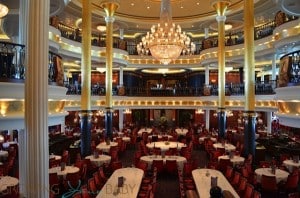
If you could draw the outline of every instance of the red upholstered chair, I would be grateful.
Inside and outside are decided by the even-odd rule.
[[[240,196],[241,198],[244,193],[246,189],[247,179],[245,177],[241,177],[240,180],[238,187],[236,190],[237,192]]]
[[[152,170],[154,170],[155,166],[157,168],[157,172],[158,174],[163,172],[164,170],[164,164],[163,160],[153,160],[152,165]]]
[[[147,172],[148,164],[147,163],[143,161],[139,161],[139,162],[136,167],[137,168],[138,168],[144,171],[145,174]]]
[[[247,182],[245,191],[243,197],[244,198],[252,198],[252,197],[254,190],[254,186],[248,183]]]
[[[230,180],[231,182],[231,180],[233,176],[233,167],[231,166],[227,166],[226,169],[225,176],[229,182]]]
[[[261,198],[261,193],[255,190],[253,193],[253,198]]]
[[[94,197],[90,195],[89,192],[87,185],[83,185],[81,188],[81,197],[84,198],[89,198]]]
[[[259,164],[261,168],[269,168],[270,166],[270,162],[266,161],[260,161]]]
[[[298,187],[299,177],[298,171],[295,171],[289,175],[288,176],[287,181],[284,183],[283,188],[286,192],[294,192],[296,191]]]
[[[270,194],[272,195],[276,195],[278,191],[278,187],[277,185],[276,178],[277,177],[273,176],[262,175],[261,178],[261,184],[262,192],[263,192],[269,196]]]
[[[170,174],[175,175],[178,173],[177,162],[176,160],[166,160],[166,164],[165,166],[166,172]]]
[[[227,166],[232,166],[232,164],[230,160],[231,159],[225,159],[221,158],[218,163],[218,170],[219,170],[223,173],[225,173],[227,168]]]
[[[118,169],[122,168],[122,161],[116,161],[111,163],[111,168],[112,172]]]
[[[185,162],[183,166],[183,176],[186,177],[192,177],[192,171],[194,170],[194,166],[192,162]]]
[[[96,195],[97,193],[97,189],[98,191],[94,178],[90,178],[89,180],[88,178],[88,184],[87,182],[89,192],[92,194]]]
[[[231,183],[232,187],[233,186],[236,190],[238,186],[240,181],[241,175],[239,172],[235,171],[234,170],[234,174],[232,179],[230,183]]]
[[[76,173],[68,173],[66,176],[66,181],[65,179],[66,185],[65,183],[65,188],[71,190],[79,190],[79,189],[81,185],[81,180],[79,172],[74,172]]]
[[[59,186],[60,186],[59,178],[58,177],[57,172],[53,172],[55,173],[49,173],[49,183],[50,191],[53,192],[59,192],[60,188]]]

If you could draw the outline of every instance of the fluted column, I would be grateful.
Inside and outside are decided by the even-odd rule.
[[[101,2],[101,6],[104,10],[106,14],[105,20],[106,22],[106,114],[105,118],[106,138],[112,139],[112,119],[113,115],[112,98],[112,79],[113,57],[113,23],[115,19],[114,16],[115,11],[116,11],[119,6],[119,0],[102,0]]]
[[[212,0],[211,5],[216,9],[217,15],[216,19],[218,23],[218,71],[219,69],[218,76],[218,90],[219,88],[218,97],[218,123],[219,135],[220,139],[225,137],[226,125],[226,121],[225,100],[225,24],[226,18],[225,13],[227,8],[230,4],[230,0]]]
[[[119,82],[120,80],[119,85],[121,88],[123,85],[123,74],[124,76],[123,71],[123,66],[120,66],[119,77]]]
[[[270,135],[272,132],[272,112],[266,112],[267,126],[267,131]]]
[[[81,155],[86,156],[91,154],[91,118],[92,114],[91,109],[91,14],[92,16],[91,9],[91,0],[87,0],[82,2],[82,55],[81,76],[82,80],[81,87],[81,111],[80,115],[81,119]]]
[[[28,134],[26,133],[25,129],[23,129],[19,131],[18,135],[19,141],[18,140],[19,146],[19,161],[19,189],[21,197],[27,195],[27,172],[29,163],[25,163],[23,162],[28,161],[27,158],[28,148],[27,144],[28,142],[27,138]],[[27,38],[28,22],[29,18],[28,14],[29,10],[28,5],[29,7],[29,2],[27,1],[20,1],[19,14],[19,39],[18,43],[23,45],[28,46],[27,43],[28,42]],[[28,61],[26,57],[24,65],[28,65]]]
[[[48,132],[48,60],[49,46],[48,41],[49,27],[49,11],[50,1],[46,0],[42,1],[38,0],[30,0],[28,6],[29,10],[28,11],[29,18],[28,23],[28,31],[26,51],[26,57],[28,60],[26,67],[25,74],[26,75],[25,82],[25,137],[21,135],[27,142],[27,159],[21,162],[26,165],[27,171],[25,187],[20,189],[23,190],[26,188],[26,192],[22,193],[24,197],[49,197],[49,177],[48,173],[49,169],[49,155]],[[21,176],[24,173],[20,173]]]
[[[123,129],[124,125],[124,113],[123,109],[119,109],[119,130],[121,131]]]
[[[209,72],[209,68],[208,64],[205,68],[205,85],[209,85],[209,79],[210,75],[209,77],[210,70]]]
[[[244,67],[245,75],[245,109],[244,116],[245,122],[244,133],[245,133],[244,137],[244,141],[245,155],[251,154],[255,157],[255,142],[256,120],[257,116],[255,112],[255,72],[254,49],[254,4],[253,0],[244,0],[244,24],[248,24],[244,26],[245,53],[244,57],[245,61]]]
[[[205,124],[207,131],[209,131],[210,125],[210,111],[208,108],[205,112],[205,115],[206,119],[205,117],[206,125]]]

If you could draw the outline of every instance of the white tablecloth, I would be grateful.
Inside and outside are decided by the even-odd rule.
[[[86,156],[85,159],[90,159],[91,162],[95,164],[95,165],[99,167],[103,164],[105,163],[109,164],[111,160],[111,156],[105,155],[99,155],[99,157],[97,158],[94,157],[94,155],[89,155],[91,156]]]
[[[244,157],[234,155],[233,158],[230,159],[230,160],[233,165],[236,165],[243,164],[245,159]],[[223,159],[229,159],[229,156],[227,155],[222,155],[224,156],[220,156],[219,155],[218,160]]]
[[[55,160],[61,160],[62,157],[58,155],[55,155],[51,154],[50,156],[49,154],[49,159],[55,158]]]
[[[183,143],[177,142],[170,142],[166,143],[165,141],[158,141],[160,142],[156,142],[148,143],[146,144],[147,148],[152,149],[155,147],[157,148],[161,148],[161,151],[164,152],[168,150],[170,149],[168,148],[177,148],[179,150],[183,147],[187,146]]]
[[[18,179],[13,177],[7,176],[1,176],[0,179],[0,192],[2,192],[6,190],[8,186],[14,186],[18,185],[19,181]]]
[[[3,148],[8,148],[10,145],[15,144],[19,144],[17,142],[13,141],[8,141],[10,142],[5,142],[2,144]]]
[[[144,175],[144,171],[140,169],[136,168],[122,168],[114,171],[110,178],[107,181],[100,192],[97,196],[97,198],[136,198],[138,194],[143,176]],[[118,178],[120,177],[124,177],[124,182],[122,187],[118,187]]]
[[[148,169],[151,169],[152,164],[153,160],[163,160],[165,164],[166,160],[176,160],[177,162],[178,167],[181,171],[183,168],[183,166],[185,162],[187,162],[186,158],[181,156],[165,156],[163,159],[161,155],[152,155],[148,156],[143,156],[139,159],[147,163],[148,165]]]
[[[271,173],[271,168],[259,168],[255,170],[255,172],[257,176],[257,181],[260,182],[261,180],[261,176],[264,175],[271,176],[275,176],[276,178],[277,183],[279,183],[281,181],[286,181],[289,174],[288,172],[277,168],[275,172],[275,175]]]
[[[231,192],[231,193],[234,197],[239,198],[239,196],[231,185],[225,177],[220,171],[211,169],[196,169],[192,171],[192,175],[195,182],[196,187],[198,194],[200,197],[201,198],[209,198],[210,196],[211,181],[211,177],[217,177],[217,186],[219,186],[222,190],[226,190]]]
[[[143,131],[144,132],[147,132],[149,135],[152,131],[152,128],[141,128],[138,132],[137,134],[140,136],[142,136]]]
[[[8,157],[8,151],[0,150],[0,158],[4,158]]]
[[[300,166],[300,161],[297,163],[292,160],[284,160],[283,163],[289,171],[290,172],[292,172],[294,168],[299,168]]]
[[[130,142],[131,138],[130,140],[130,137],[122,137],[122,140],[125,142]],[[116,139],[118,138],[113,138],[114,141],[118,140]]]
[[[176,128],[175,131],[178,135],[183,135],[184,136],[188,133],[188,129],[182,128]]]
[[[214,142],[213,147],[217,149],[218,148],[225,148],[226,151],[233,151],[237,148],[233,145],[231,144],[227,144],[226,142],[225,146],[221,143],[215,143]]]
[[[200,143],[203,143],[205,139],[209,139],[213,141],[213,142],[217,142],[217,138],[211,137],[202,136],[204,137],[200,137],[199,140]]]
[[[61,171],[61,167],[60,166],[58,167],[54,167],[49,169],[49,173],[54,173],[56,172],[58,176],[60,176],[67,177],[65,176],[69,173],[74,173],[79,172],[79,168],[74,166],[67,166],[66,165],[65,170]]]
[[[102,143],[98,144],[96,148],[103,151],[104,152],[108,153],[110,149],[111,146],[116,146],[119,144],[116,142],[110,142],[109,146],[108,144],[107,146],[106,142],[100,142]]]

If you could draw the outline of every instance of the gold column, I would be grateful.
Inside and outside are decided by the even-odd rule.
[[[106,81],[106,107],[105,128],[105,133],[106,139],[111,139],[112,141],[112,119],[113,115],[112,102],[112,79],[113,57],[113,23],[115,19],[114,16],[115,11],[116,11],[119,6],[119,0],[105,0],[101,1],[101,6],[104,10],[106,14],[105,20],[106,22],[106,77],[105,75]]]
[[[81,111],[80,115],[81,121],[80,126],[81,124],[81,155],[86,156],[91,154],[91,146],[90,148],[91,140],[91,19],[92,15],[91,10],[91,0],[85,0],[82,4],[82,52],[81,75],[81,81],[82,79],[81,88]]]
[[[113,58],[113,30],[114,14],[117,9],[119,6],[119,1],[117,0],[104,0],[101,2],[101,6],[104,10],[106,14],[105,20],[106,22],[106,104],[107,108],[111,109],[112,107],[112,78]]]
[[[225,13],[227,8],[230,4],[230,0],[211,0],[211,4],[216,10],[217,14],[216,19],[218,23],[218,70],[219,68],[218,77],[218,83],[219,95],[218,93],[219,99],[219,104],[218,104],[220,109],[224,109],[225,107],[225,24],[226,18]]]
[[[245,110],[248,111],[254,111],[255,107],[255,70],[254,49],[254,5],[253,0],[245,0],[244,3],[244,24],[248,24],[244,26],[244,38],[245,52],[244,56],[245,60],[244,70],[245,76]]]
[[[255,157],[255,152],[256,146],[255,141],[256,123],[255,102],[255,72],[254,49],[254,0],[244,0],[244,24],[248,24],[244,26],[244,38],[245,52],[244,56],[245,60],[244,70],[245,76],[245,102],[244,121],[245,119],[244,126],[244,149],[245,147],[244,155],[252,154],[253,157]]]
[[[85,0],[82,5],[82,53],[81,74],[82,85],[81,89],[81,109],[84,110],[90,110],[91,108],[91,0]]]
[[[219,68],[218,75],[218,90],[219,88],[218,96],[219,100],[218,105],[218,119],[219,137],[221,138],[225,138],[226,124],[225,100],[225,80],[226,82],[225,75],[225,24],[226,18],[225,13],[227,9],[227,8],[230,4],[230,0],[211,0],[211,4],[215,9],[217,13],[216,19],[218,23],[218,70]]]

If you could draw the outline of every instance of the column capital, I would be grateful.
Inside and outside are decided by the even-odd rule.
[[[120,5],[120,0],[103,0],[100,2],[100,6],[105,10],[107,16],[113,16],[115,12],[118,8]]]
[[[226,16],[216,16],[217,23],[218,22],[225,22],[226,20]]]
[[[106,16],[105,19],[106,23],[113,23],[115,21],[115,17],[111,16]]]
[[[225,12],[227,8],[231,3],[231,1],[229,0],[211,0],[211,6],[215,8],[218,15],[219,16],[224,16],[225,14]]]

